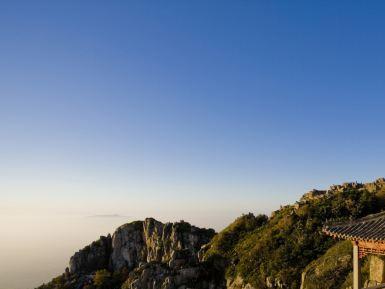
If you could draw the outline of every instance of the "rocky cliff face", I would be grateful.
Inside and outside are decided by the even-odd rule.
[[[70,273],[76,273],[89,272],[100,269],[107,268],[114,271],[124,268],[131,270],[137,267],[142,263],[157,262],[166,264],[171,267],[182,267],[185,265],[196,265],[198,262],[198,253],[200,249],[204,244],[208,243],[215,234],[214,230],[210,229],[200,229],[185,222],[164,224],[151,218],[149,218],[144,221],[139,221],[126,224],[118,228],[112,236],[103,237],[73,255],[70,260]]]
[[[118,270],[124,267],[131,269],[137,267],[140,263],[157,262],[168,264],[171,267],[179,267],[187,264],[192,265],[198,263],[198,252],[202,246],[210,241],[215,234],[213,230],[200,229],[185,222],[164,224],[151,218],[142,222],[138,222],[125,225],[117,229],[112,238],[111,269]]]
[[[111,272],[129,272],[128,278],[124,281],[123,288],[179,289],[190,287],[206,289],[219,288],[224,284],[224,278],[218,278],[220,269],[215,274],[216,266],[207,267],[207,262],[200,262],[198,254],[202,246],[210,241],[215,234],[214,230],[198,228],[182,221],[178,223],[162,223],[152,218],[148,218],[143,221],[138,221],[126,224],[118,228],[112,236],[103,237],[74,254],[70,259],[69,270],[66,275],[68,288],[82,288],[88,284],[97,270],[105,269]]]
[[[78,252],[73,255],[70,259],[69,268],[70,273],[85,273],[108,267],[111,253],[112,251],[112,239],[110,235],[106,236],[108,237],[101,236],[100,239],[87,246]]]
[[[121,287],[123,289],[175,289],[173,288],[182,289],[194,288],[211,289],[226,289],[226,284],[223,275],[222,269],[216,271],[214,267],[205,263],[198,263],[194,265],[178,267],[172,267],[168,266],[163,263],[155,263],[146,263],[135,269]]]

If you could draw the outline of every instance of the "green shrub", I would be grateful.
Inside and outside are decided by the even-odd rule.
[[[111,273],[105,269],[103,269],[95,272],[95,275],[93,279],[94,285],[98,288],[106,288],[108,287],[111,280]]]

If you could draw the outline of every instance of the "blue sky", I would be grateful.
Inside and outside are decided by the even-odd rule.
[[[216,218],[221,226],[242,212],[269,212],[280,205],[293,202],[307,190],[347,181],[369,181],[384,175],[385,139],[383,132],[385,97],[385,22],[383,1],[244,1],[109,1],[10,1],[0,4],[0,182],[1,210],[8,212],[42,212],[84,214],[120,214],[138,216],[154,215],[163,218],[183,218],[201,224]]]

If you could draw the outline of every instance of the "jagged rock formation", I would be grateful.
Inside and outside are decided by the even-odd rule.
[[[85,273],[94,271],[100,269],[107,268],[109,264],[110,257],[112,250],[112,239],[110,235],[106,236],[108,237],[101,236],[100,239],[94,242],[90,245],[81,250],[76,253],[70,258],[69,271],[71,273]]]
[[[192,265],[198,263],[198,252],[203,245],[209,242],[215,233],[213,230],[200,229],[185,222],[164,224],[151,218],[141,222],[137,222],[124,225],[117,229],[112,238],[111,270],[118,270],[124,267],[131,269],[138,266],[139,263],[158,262],[165,263],[172,267],[180,267],[187,264]]]
[[[221,270],[215,271],[214,267],[204,263],[197,264],[193,266],[181,267],[172,267],[168,266],[163,263],[146,263],[133,271],[122,286],[122,289],[171,289],[176,288],[180,289],[195,288],[205,288],[209,289],[220,288],[226,288],[224,279]]]
[[[198,263],[198,253],[203,244],[208,243],[215,234],[214,230],[210,229],[200,229],[185,222],[164,224],[151,218],[147,218],[144,222],[139,221],[126,224],[118,228],[112,236],[103,237],[76,253],[70,260],[70,273],[74,273],[89,272],[100,269],[107,268],[114,271],[124,268],[131,270],[137,267],[142,263],[157,262],[164,263],[171,267],[181,267],[185,265],[194,265]]]
[[[121,276],[121,272],[130,272],[123,285],[118,282],[110,282],[109,288],[122,288],[181,289],[189,287],[207,289],[225,287],[224,279],[220,272],[224,267],[218,268],[206,262],[200,262],[198,257],[201,247],[213,238],[215,231],[211,229],[201,229],[183,221],[176,223],[162,223],[152,218],[148,218],[143,221],[137,221],[123,225],[116,230],[112,236],[103,237],[75,253],[70,259],[69,268],[63,276],[64,282],[68,288],[82,289],[86,286],[91,286],[98,272],[102,272],[100,278],[112,278],[108,272],[114,272]]]

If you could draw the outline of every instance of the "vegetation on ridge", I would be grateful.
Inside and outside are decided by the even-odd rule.
[[[227,276],[234,278],[239,275],[245,282],[249,283],[256,288],[277,287],[290,288],[300,288],[302,272],[308,264],[325,253],[325,251],[337,242],[321,233],[321,229],[326,220],[337,219],[357,218],[372,213],[376,213],[383,209],[383,193],[385,187],[381,184],[377,186],[370,184],[370,188],[359,185],[349,185],[341,186],[318,197],[308,199],[294,205],[284,207],[280,210],[275,212],[267,222],[253,228],[244,225],[243,232],[239,232],[239,224],[250,223],[251,215],[243,216],[217,235],[212,241],[206,253],[206,259],[216,254],[228,258]],[[228,247],[222,245],[224,239],[233,238],[225,242],[233,245]]]

